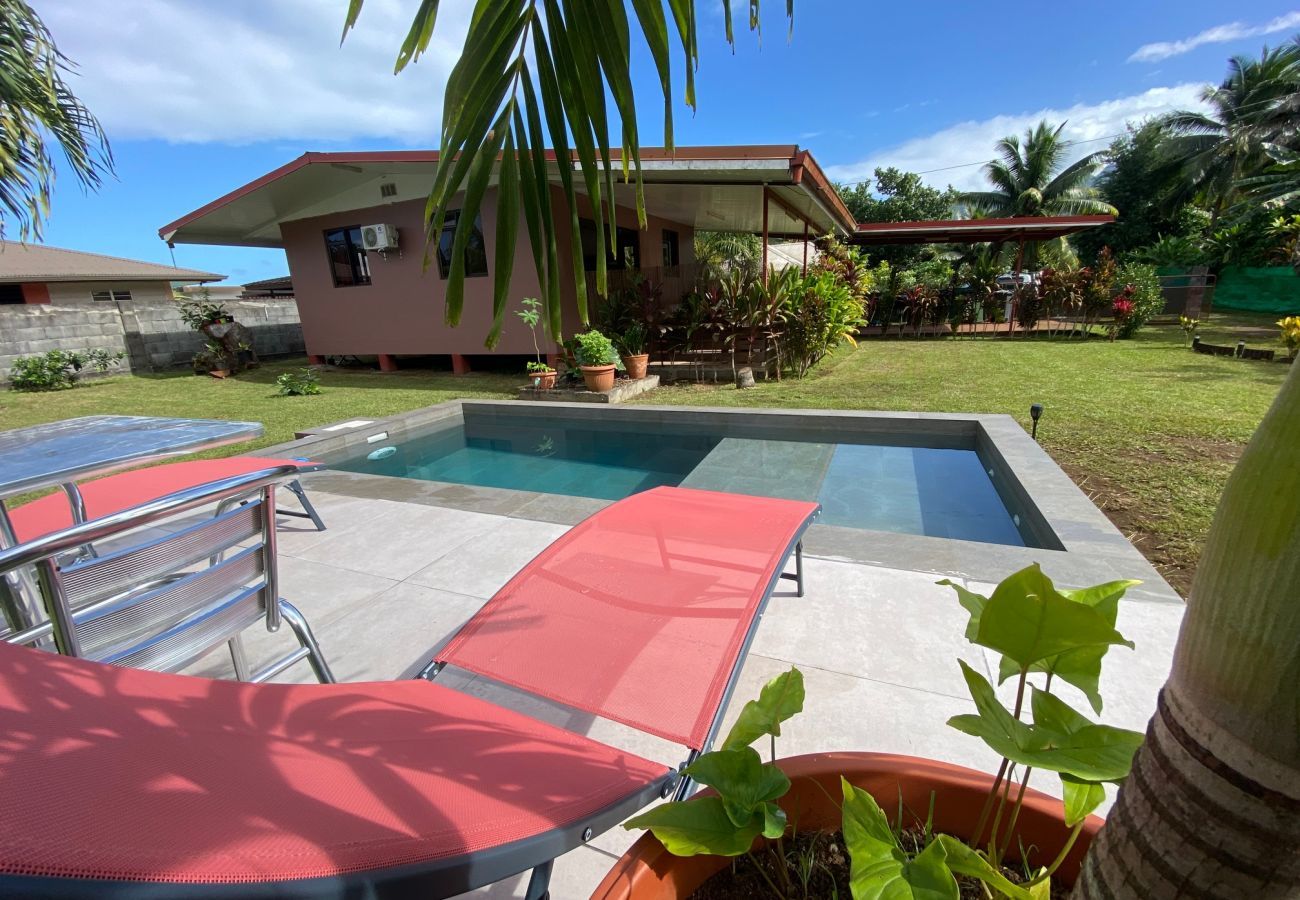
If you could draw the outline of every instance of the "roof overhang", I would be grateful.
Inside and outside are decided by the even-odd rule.
[[[930,244],[953,243],[993,243],[1024,240],[1037,241],[1054,239],[1115,221],[1115,215],[1100,215],[1058,216],[919,221],[898,223],[860,223],[849,239],[850,243],[861,245]]]
[[[792,145],[763,146],[660,148],[641,148],[646,212],[706,230],[762,232],[765,205],[770,236],[852,234],[857,224],[811,155]],[[281,247],[280,223],[426,197],[438,169],[438,152],[416,151],[309,153],[161,228],[158,235],[168,242],[263,247]],[[616,172],[615,196],[620,205],[634,206],[636,193]],[[547,152],[552,184],[560,184],[559,161]],[[389,197],[380,195],[380,185],[391,185]]]

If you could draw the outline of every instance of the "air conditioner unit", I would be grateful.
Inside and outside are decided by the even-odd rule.
[[[397,228],[392,225],[379,225],[362,226],[362,238],[364,248],[368,251],[384,251],[397,249],[399,245]]]

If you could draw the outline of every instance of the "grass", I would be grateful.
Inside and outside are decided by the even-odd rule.
[[[1286,375],[1286,366],[1207,357],[1189,352],[1177,327],[1155,327],[1126,342],[1025,339],[897,339],[864,342],[856,351],[846,347],[825,361],[805,379],[762,384],[742,392],[728,385],[694,385],[666,388],[646,397],[644,402],[745,407],[793,407],[1011,413],[1028,428],[1028,406],[1039,401],[1047,408],[1038,431],[1043,446],[1180,591],[1186,592],[1225,479]],[[210,455],[242,452],[292,439],[295,430],[353,417],[379,417],[455,398],[507,398],[522,381],[518,374],[326,372],[320,377],[324,393],[306,397],[277,397],[274,382],[279,373],[302,365],[302,360],[279,361],[223,382],[181,373],[99,379],[65,392],[29,394],[0,391],[0,430],[99,412],[251,420],[265,424],[262,439],[211,451]],[[1253,346],[1267,346],[1274,316],[1212,316],[1200,330],[1205,341],[1225,343],[1244,337]]]
[[[643,402],[744,407],[798,407],[1013,414],[1028,430],[1030,404],[1041,401],[1046,408],[1038,430],[1041,444],[1179,590],[1185,595],[1226,478],[1287,374],[1285,365],[1215,358],[1190,352],[1178,327],[1152,327],[1129,341],[1070,341],[1038,339],[903,339],[863,342],[857,350],[845,347],[800,381],[768,382],[742,392],[731,386],[694,385],[661,389]],[[1208,342],[1248,327],[1263,328],[1264,317],[1214,317],[1201,331]]]
[[[349,418],[377,418],[457,398],[512,398],[523,377],[487,373],[456,376],[449,373],[348,371],[322,372],[320,378],[323,393],[312,396],[282,397],[276,393],[275,379],[280,373],[301,368],[306,360],[275,360],[246,373],[222,380],[175,372],[138,376],[115,376],[84,381],[75,389],[51,393],[22,393],[0,390],[0,430],[91,414],[149,415],[255,421],[264,424],[264,437],[201,454],[211,456],[244,452],[294,439],[294,431]]]

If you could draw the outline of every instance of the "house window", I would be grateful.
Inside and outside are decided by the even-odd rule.
[[[464,251],[465,277],[482,277],[488,274],[486,246],[482,228],[481,216],[476,216]],[[447,210],[437,248],[437,257],[440,275],[444,280],[449,277],[452,261],[452,252],[455,231],[460,219],[460,210]]]
[[[102,291],[93,291],[91,294],[92,300],[98,302],[122,302],[131,300],[131,292],[128,290],[104,290]]]
[[[632,269],[638,271],[641,267],[640,244],[638,230],[619,226],[615,230],[615,251],[607,256],[607,268],[615,270]],[[591,220],[581,219],[580,230],[585,271],[591,272],[596,270],[596,226]]]
[[[21,304],[26,303],[21,284],[6,283],[0,285],[0,304]]]
[[[326,249],[335,287],[371,284],[371,280],[367,256],[362,240],[360,226],[348,226],[341,228],[329,230],[324,233]]]
[[[676,230],[664,229],[662,233],[662,264],[664,268],[672,268],[680,265],[680,252],[679,235]]]

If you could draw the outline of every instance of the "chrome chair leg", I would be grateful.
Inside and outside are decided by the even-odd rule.
[[[247,682],[252,680],[252,671],[249,666],[243,644],[241,635],[236,635],[227,642],[236,677],[239,681]]]
[[[284,619],[291,627],[301,644],[308,652],[308,659],[319,681],[323,683],[337,683],[329,667],[312,631],[305,618],[297,608],[288,601],[281,598],[278,602]]]

